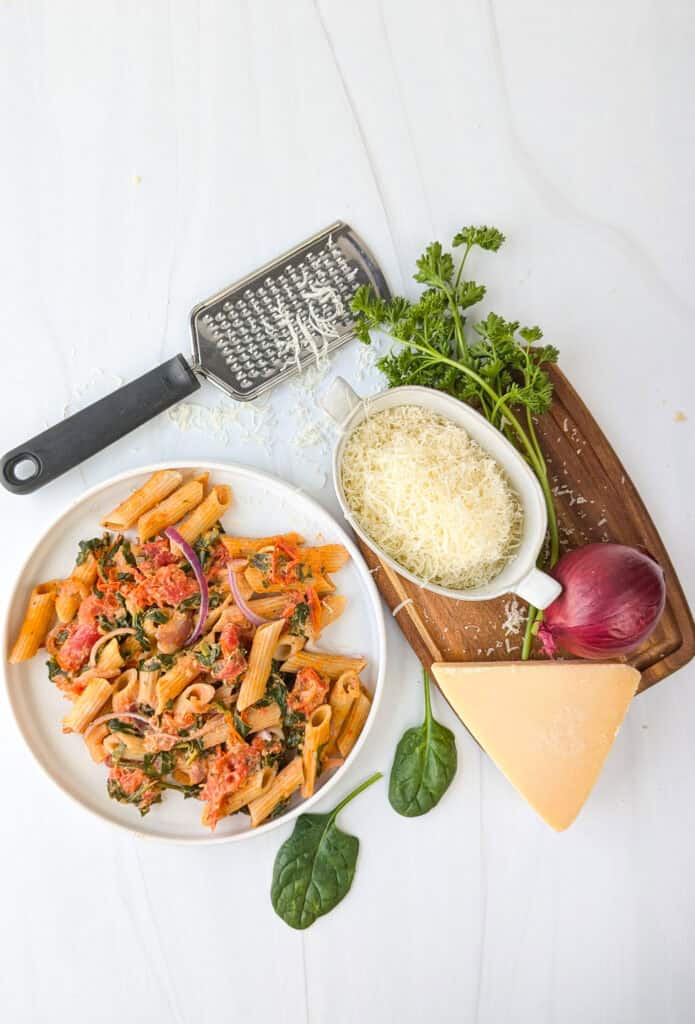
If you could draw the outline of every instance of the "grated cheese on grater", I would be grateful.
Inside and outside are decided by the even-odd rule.
[[[345,445],[341,468],[342,485],[349,505],[361,527],[393,559],[421,579],[455,589],[469,589],[484,585],[496,577],[519,546],[523,519],[521,506],[501,467],[456,423],[420,407],[404,405],[367,416],[354,430]]]

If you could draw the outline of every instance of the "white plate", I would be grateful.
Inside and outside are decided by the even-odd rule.
[[[344,543],[352,558],[337,576],[338,592],[349,598],[346,612],[327,632],[320,646],[335,652],[364,655],[368,663],[361,677],[374,699],[364,730],[346,761],[307,801],[296,797],[286,814],[251,831],[246,814],[238,814],[222,820],[213,834],[200,823],[202,803],[194,799],[184,800],[172,791],[142,819],[135,808],[112,801],[106,793],[106,770],[92,761],[80,736],[62,734],[60,723],[66,709],[66,701],[47,678],[44,651],[29,662],[16,665],[5,664],[6,687],[17,724],[34,757],[53,781],[68,795],[100,818],[143,836],[188,843],[208,844],[244,839],[286,822],[308,809],[331,788],[357,756],[372,725],[382,693],[385,662],[385,632],[381,604],[373,579],[353,541],[323,508],[300,491],[274,477],[246,467],[214,462],[187,463],[167,462],[128,471],[88,491],[52,523],[27,558],[11,594],[5,626],[5,652],[9,650],[19,628],[30,589],[38,582],[64,576],[73,564],[78,540],[99,534],[99,520],[155,470],[169,468],[209,470],[214,483],[231,485],[234,502],[223,520],[227,531],[240,535],[266,535],[297,530],[311,543]]]

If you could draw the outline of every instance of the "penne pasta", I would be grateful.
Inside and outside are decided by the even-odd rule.
[[[201,738],[204,749],[210,749],[220,744],[227,742],[229,738],[229,726],[225,721],[206,732]]]
[[[138,673],[138,695],[137,700],[138,704],[155,708],[157,702],[156,689],[157,682],[161,674],[161,670],[158,669],[154,670],[140,670]]]
[[[178,526],[178,530],[184,540],[192,545],[196,539],[212,527],[224,514],[231,503],[231,490],[228,486],[218,485],[211,488],[210,492],[201,504]]]
[[[329,696],[329,703],[332,709],[329,744],[326,752],[331,755],[337,751],[337,740],[351,708],[360,693],[359,677],[354,671],[348,671],[339,676],[332,687]]]
[[[344,545],[337,544],[300,548],[299,552],[302,565],[308,567],[312,575],[317,576],[337,572],[349,561],[350,556]]]
[[[76,699],[67,715],[62,719],[62,728],[64,733],[75,732],[83,732],[87,726],[95,717],[110,697],[113,691],[113,686],[108,680],[95,677],[90,680],[85,689]]]
[[[312,631],[312,639],[317,640],[323,630],[335,622],[343,613],[347,605],[347,599],[341,595],[328,595],[321,599],[320,629],[316,632]]]
[[[173,666],[159,678],[156,684],[156,713],[161,715],[169,702],[175,700],[188,684],[192,682],[200,673],[200,664],[193,655],[187,654],[181,657]]]
[[[324,575],[310,576],[301,581],[287,582],[272,582],[268,580],[260,569],[250,564],[243,575],[252,592],[259,595],[268,594],[282,594],[312,587],[316,590],[317,594],[321,595],[334,592],[336,586]]]
[[[241,718],[247,726],[250,734],[264,729],[268,729],[281,724],[282,720],[281,709],[277,703],[272,703],[265,706],[257,707],[249,707],[242,713]]]
[[[195,714],[204,713],[215,696],[215,687],[209,684],[200,682],[194,682],[186,687],[176,700],[174,706],[174,713],[175,717],[181,717],[188,713]]]
[[[328,743],[332,710],[330,705],[324,704],[312,712],[307,719],[302,753],[303,777],[302,796],[306,798],[312,795],[314,791],[321,749]]]
[[[249,802],[248,807],[250,814],[251,827],[256,827],[267,818],[279,803],[289,798],[303,784],[303,775],[302,758],[298,756],[278,773],[265,793]]]
[[[327,675],[332,679],[336,679],[345,672],[351,671],[359,674],[366,665],[366,659],[357,657],[351,657],[318,652],[308,651],[304,649],[295,653],[281,665],[281,672],[286,673],[296,673],[300,668],[307,667],[314,668],[317,672]]]
[[[261,769],[252,776],[234,793],[227,797],[223,804],[221,814],[217,817],[223,817],[235,813],[253,800],[257,799],[269,790],[276,776],[276,768],[269,766]],[[203,812],[202,823],[214,827],[214,823],[211,819],[207,805]]]
[[[18,663],[31,659],[44,643],[53,619],[56,596],[56,581],[36,585],[31,591],[24,619],[18,635],[9,657],[10,663]]]
[[[119,645],[117,636],[105,643],[98,653],[96,661],[97,666],[101,671],[105,671],[122,668],[124,664],[124,660],[120,652]]]
[[[119,531],[130,529],[140,516],[163,500],[179,486],[183,478],[181,473],[175,470],[161,470],[156,472],[138,489],[127,498],[102,520],[102,525],[108,529]]]
[[[337,741],[337,747],[341,756],[346,757],[352,749],[365,723],[371,709],[371,700],[362,691],[353,704]]]
[[[116,755],[118,760],[124,759],[131,760],[142,761],[147,753],[143,738],[128,734],[115,731],[111,733],[103,740],[103,748],[105,752],[105,756],[112,756]]]
[[[131,705],[136,703],[139,691],[138,673],[136,669],[132,668],[125,671],[114,681],[113,685],[112,704],[114,712],[121,712],[129,709]]]
[[[273,653],[273,660],[283,662],[302,649],[306,642],[304,637],[285,634],[278,642]]]
[[[181,486],[155,507],[141,516],[138,520],[138,535],[141,542],[145,542],[179,520],[203,501],[204,491],[204,481],[198,478],[194,478]]]
[[[236,537],[224,535],[221,539],[229,554],[233,558],[247,558],[265,548],[271,548],[276,540],[280,540],[292,545],[300,545],[303,541],[303,537],[297,533],[292,532],[269,537],[253,538]]]
[[[73,619],[81,603],[87,596],[97,577],[98,564],[94,554],[90,551],[81,563],[75,565],[70,577],[63,581],[58,588],[55,605],[56,613],[60,622],[66,623]]]
[[[98,763],[102,763],[105,759],[107,755],[102,741],[109,735],[108,723],[104,722],[91,730],[89,734],[84,737],[85,742],[92,760]]]
[[[259,626],[254,636],[249,657],[248,667],[242,681],[237,703],[237,709],[241,711],[255,703],[263,697],[272,666],[273,656],[279,636],[286,625],[284,620],[278,620]]]
[[[265,618],[273,619],[282,616],[288,605],[288,596],[284,593],[271,594],[271,595],[252,598],[249,601],[249,607],[257,614]]]

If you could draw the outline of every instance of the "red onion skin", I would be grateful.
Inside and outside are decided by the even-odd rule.
[[[599,543],[577,548],[562,556],[550,573],[563,585],[563,592],[546,610],[538,634],[546,654],[554,656],[559,648],[569,654],[581,658],[596,660],[628,654],[636,650],[653,631],[665,607],[666,591],[664,574],[660,565],[644,551],[624,545]]]

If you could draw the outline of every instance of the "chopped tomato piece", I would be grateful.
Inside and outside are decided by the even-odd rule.
[[[220,635],[220,645],[224,654],[230,654],[238,649],[239,645],[239,633],[237,628],[233,623],[229,622],[224,625]]]
[[[319,634],[321,627],[321,613],[322,611],[320,599],[314,587],[308,587],[306,593],[307,601],[309,608],[310,619],[311,625],[315,635]]]
[[[199,587],[195,579],[189,576],[177,565],[170,564],[159,567],[153,576],[146,579],[134,589],[133,595],[140,607],[146,607],[152,604],[174,606],[194,594],[199,592]]]
[[[247,666],[247,661],[242,651],[238,649],[228,657],[217,662],[213,670],[213,677],[227,682],[233,682],[244,672]]]
[[[140,553],[142,560],[138,565],[142,570],[154,572],[159,568],[176,563],[179,559],[171,550],[169,543],[166,538],[141,544]]]
[[[113,592],[104,592],[103,598],[91,593],[82,603],[79,609],[77,619],[82,624],[95,626],[98,617],[104,615],[107,619],[111,619],[122,611],[121,605]]]
[[[285,584],[297,581],[300,562],[300,554],[297,547],[281,538],[276,538],[271,557],[271,582]]]
[[[287,604],[282,614],[283,618],[288,619],[292,616],[297,606],[304,602],[305,598],[301,591],[291,591],[286,594]]]
[[[209,768],[205,784],[199,798],[207,803],[206,820],[213,829],[219,819],[223,816],[225,799],[239,789],[250,773],[259,766],[261,754],[256,750],[246,746],[227,752],[220,751],[208,759]]]
[[[53,653],[62,671],[73,673],[80,669],[87,660],[94,644],[102,634],[93,624],[80,623],[74,620],[67,626],[57,627],[47,639],[47,647],[49,653]],[[62,630],[66,630],[69,634],[61,646],[56,646],[56,638]]]
[[[304,667],[297,672],[295,683],[287,699],[287,705],[290,710],[303,713],[306,717],[324,702],[328,689],[328,682],[319,675],[314,668]]]

